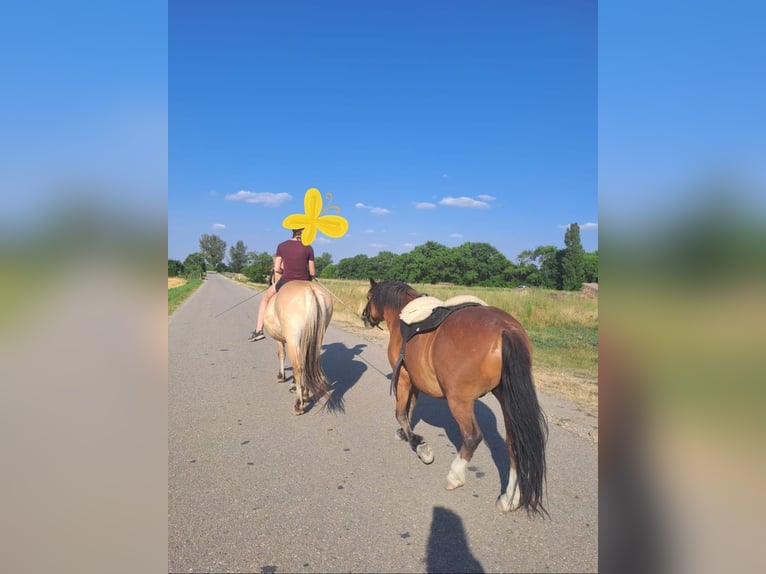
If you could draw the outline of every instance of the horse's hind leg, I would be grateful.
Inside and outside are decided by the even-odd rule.
[[[308,402],[308,392],[303,383],[303,373],[301,367],[294,363],[293,368],[295,395],[294,414],[299,415],[304,414],[306,406]]]
[[[285,382],[285,344],[281,342],[277,342],[277,349],[279,366],[279,370],[277,374],[277,382]]]
[[[402,371],[397,385],[396,404],[395,416],[401,427],[396,431],[396,437],[400,440],[408,442],[417,455],[425,464],[429,464],[433,462],[434,458],[432,449],[430,445],[424,441],[423,437],[414,433],[411,427],[411,416],[414,409],[417,397],[417,392],[410,383],[408,375]]]
[[[459,426],[463,440],[462,445],[456,457],[453,461],[447,476],[447,490],[453,490],[465,484],[466,480],[466,468],[476,449],[482,440],[483,436],[476,420],[474,410],[474,401],[467,402],[461,401],[452,401],[448,399],[450,409]]]
[[[519,507],[520,499],[520,489],[518,488],[517,467],[517,463],[514,455],[512,437],[510,431],[510,419],[505,407],[502,407],[506,432],[506,442],[509,454],[510,466],[508,484],[505,492],[501,493],[496,502],[496,510],[503,512],[508,512]],[[497,387],[493,393],[502,406],[504,404],[501,387]]]

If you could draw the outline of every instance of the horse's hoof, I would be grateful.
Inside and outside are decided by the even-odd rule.
[[[407,441],[406,435],[403,430],[404,429],[398,428],[400,429],[397,429],[395,434],[395,438],[400,441]]]
[[[431,446],[425,443],[422,443],[416,447],[416,453],[423,463],[427,464],[431,464],[433,462],[434,458],[433,452]]]
[[[446,488],[449,492],[450,491],[454,490],[464,485],[464,482],[459,482],[452,480],[448,475]]]
[[[293,410],[294,410],[294,414],[297,416],[304,414],[304,409],[299,407],[296,405]]]
[[[512,500],[506,493],[502,493],[497,499],[495,507],[498,512],[503,513],[507,513],[517,509],[519,507],[518,500]]]
[[[296,391],[296,385],[291,385],[289,389],[290,394],[291,393],[295,393]]]

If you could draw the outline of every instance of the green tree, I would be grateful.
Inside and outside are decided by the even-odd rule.
[[[564,238],[565,248],[561,260],[561,285],[563,290],[579,290],[584,280],[584,252],[580,240],[580,231],[578,223],[572,223],[566,230]]]
[[[337,266],[334,264],[329,264],[322,269],[321,278],[338,278],[337,271]]]
[[[315,257],[315,271],[317,277],[321,277],[324,269],[333,263],[331,254],[327,252],[323,252],[319,257]]]
[[[360,254],[353,257],[344,259],[339,262],[336,267],[337,277],[344,279],[364,279],[370,277],[370,258],[365,254]]]
[[[182,263],[178,260],[168,259],[168,277],[177,277],[182,275],[184,271],[184,267]]]
[[[183,263],[185,277],[189,278],[200,277],[206,273],[207,267],[204,254],[197,252],[199,253],[193,253],[187,256]]]
[[[585,253],[584,258],[584,282],[589,283],[598,283],[598,251],[590,253]]]
[[[459,283],[463,285],[502,286],[504,282],[504,273],[510,264],[507,258],[491,245],[487,243],[467,242],[454,249],[458,256],[457,260],[462,272],[462,277]]]
[[[392,267],[398,256],[394,253],[390,251],[382,251],[370,259],[370,276],[378,281],[396,279],[395,275],[392,272]]]
[[[212,267],[215,268],[223,261],[226,251],[226,242],[218,236],[214,234],[213,235],[203,234],[200,238],[199,242],[200,250],[204,254],[206,262]]]
[[[557,289],[561,281],[559,264],[557,257],[558,249],[554,246],[540,246],[535,249],[533,253],[535,263],[539,271],[539,280],[535,285],[549,289]]]
[[[229,254],[229,267],[232,272],[236,273],[240,273],[242,269],[247,263],[247,248],[243,241],[239,240],[234,246],[230,247]]]
[[[445,267],[450,258],[450,249],[447,247],[435,241],[427,241],[427,242],[412,249],[407,256],[405,268],[407,277],[406,281],[413,283],[438,283],[448,280],[445,271]]]
[[[257,283],[267,283],[268,279],[272,272],[274,265],[272,255],[266,252],[248,252],[247,257],[247,263],[249,264],[242,268],[241,272],[247,277],[249,281]]]

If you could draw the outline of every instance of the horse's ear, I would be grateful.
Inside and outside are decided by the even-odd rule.
[[[371,288],[376,286],[377,283],[371,278],[369,278]]]

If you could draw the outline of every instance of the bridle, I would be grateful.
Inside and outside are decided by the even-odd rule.
[[[381,320],[376,320],[378,321],[373,320],[370,314],[370,306],[372,302],[372,299],[369,299],[361,315],[364,323],[369,326],[374,328],[375,327],[380,328],[380,324]]]

